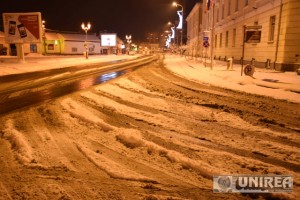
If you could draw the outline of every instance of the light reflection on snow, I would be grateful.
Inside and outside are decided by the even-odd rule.
[[[107,81],[115,78],[118,77],[118,73],[116,72],[110,72],[112,73],[108,73],[100,76],[99,79],[101,82],[106,82]]]

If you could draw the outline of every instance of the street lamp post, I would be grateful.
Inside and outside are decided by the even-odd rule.
[[[89,29],[90,31],[91,25],[89,21],[86,27],[84,23],[81,24],[81,28],[85,31],[86,35],[85,44],[84,45],[86,50],[85,53],[86,59],[88,59],[88,50],[87,37],[87,33]]]
[[[132,36],[130,35],[126,35],[126,38],[128,46],[128,55],[130,51],[130,45],[132,41],[131,38],[132,40]]]
[[[182,47],[183,37],[183,29],[182,31],[183,27],[183,7],[182,5],[175,2],[173,2],[173,6],[177,7],[180,6],[181,8],[181,10],[177,11],[177,13],[179,17],[179,23],[177,27],[177,29],[180,29],[181,31],[181,45]]]
[[[172,26],[171,27],[172,34],[171,35],[171,40],[172,38],[174,42],[173,43],[175,48],[175,28],[176,30],[175,24],[174,24],[170,22],[168,22],[168,25]]]
[[[42,35],[43,41],[44,51],[44,55],[46,55],[46,30],[45,26],[46,22],[45,20],[42,20]]]

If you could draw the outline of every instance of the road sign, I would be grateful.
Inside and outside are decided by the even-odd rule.
[[[254,72],[255,71],[254,66],[248,64],[248,66],[247,64],[245,68],[244,69],[244,74],[249,76],[253,76]]]
[[[209,43],[206,39],[203,43],[203,46],[207,48],[208,46],[209,48]]]
[[[207,36],[203,37],[204,42],[205,41],[208,41],[209,39],[209,37],[205,37]]]

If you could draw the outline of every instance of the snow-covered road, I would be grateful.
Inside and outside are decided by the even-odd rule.
[[[161,62],[156,62],[115,80],[101,85],[37,105],[0,116],[0,196],[4,199],[150,199],[251,199],[260,195],[218,194],[212,192],[212,176],[219,174],[285,174],[292,175],[294,179],[294,193],[286,193],[261,195],[261,199],[273,197],[296,199],[300,194],[300,167],[299,104],[283,100],[225,89],[202,83],[197,83],[175,75],[165,68]]]

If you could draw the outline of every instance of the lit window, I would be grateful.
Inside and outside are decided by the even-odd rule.
[[[54,44],[48,44],[48,50],[54,50]]]
[[[270,17],[269,32],[269,36],[268,40],[271,42],[274,41],[275,28],[275,24],[276,16],[272,16]]]

